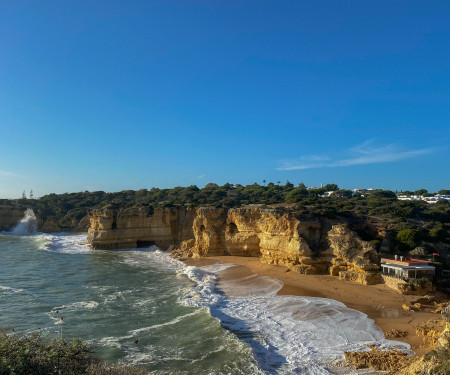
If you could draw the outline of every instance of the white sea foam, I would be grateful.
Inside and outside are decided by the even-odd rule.
[[[255,296],[275,296],[277,293],[284,285],[280,280],[265,276],[253,274],[239,279],[228,280],[220,282],[220,287],[228,297],[236,298],[234,297]]]
[[[0,285],[0,292],[7,294],[21,293],[24,292],[24,289],[20,288],[15,288],[7,286]]]
[[[283,285],[273,279],[256,276],[223,283],[226,289],[232,290],[238,288],[240,283],[249,284],[250,288],[244,292],[245,285],[239,293],[239,297],[230,297],[231,293],[226,295],[216,288],[217,279],[215,275],[198,268],[189,266],[180,266],[178,273],[187,277],[195,283],[195,288],[187,290],[180,303],[190,306],[208,307],[212,315],[219,319],[222,326],[235,334],[250,345],[257,361],[264,371],[268,373],[328,374],[334,361],[342,360],[344,351],[362,350],[371,344],[383,347],[397,346],[407,351],[410,345],[401,342],[386,340],[383,333],[367,315],[347,307],[341,302],[323,298],[273,295]],[[254,288],[260,281],[262,287]]]
[[[123,261],[134,266],[145,267],[150,263],[159,263],[167,269],[174,269],[177,273],[177,277],[188,281],[179,302],[185,306],[204,307],[221,322],[222,326],[233,333],[252,348],[256,360],[263,371],[270,374],[324,374],[331,373],[330,368],[334,361],[343,359],[343,352],[363,349],[370,344],[381,346],[398,346],[406,350],[410,349],[407,344],[386,340],[382,332],[366,314],[348,308],[340,302],[328,299],[309,297],[285,296],[276,296],[277,291],[283,286],[281,282],[272,278],[252,275],[238,280],[230,280],[218,282],[218,275],[235,265],[215,265],[199,268],[186,265],[172,258],[167,254],[158,250],[148,249],[143,257],[142,251],[129,252]],[[192,314],[187,314],[164,323],[130,331],[127,335],[119,337],[106,337],[99,341],[105,345],[119,348],[125,345],[129,354],[128,359],[136,363],[143,363],[155,358],[150,351],[145,353],[139,350],[130,350],[128,341],[137,336],[153,330],[177,323]],[[45,250],[66,253],[86,253],[90,251],[86,244],[86,235],[46,235],[43,246]],[[94,308],[99,304],[94,301],[84,301],[61,306],[53,309],[52,314],[57,309],[68,311]],[[111,297],[120,298],[122,291]]]
[[[74,311],[85,309],[92,309],[98,306],[99,304],[98,302],[94,301],[79,301],[81,302],[77,302],[60,306],[52,308],[52,312],[56,312],[57,309],[59,312]]]
[[[165,350],[164,353],[159,353],[158,349],[151,345],[146,346],[142,347],[133,346],[135,347],[129,347],[127,352],[126,361],[135,365],[144,365],[152,363],[165,362],[169,361],[188,362],[192,362],[191,359],[182,357],[180,351],[174,348],[172,351],[168,350]]]
[[[37,230],[37,222],[36,217],[33,210],[29,207],[25,212],[23,217],[20,221],[13,229],[11,233],[11,234],[19,236],[23,236],[35,234]]]
[[[284,285],[279,281],[271,278],[254,275],[237,280],[221,281],[219,290],[217,275],[234,265],[216,265],[200,267],[188,266],[172,258],[165,253],[158,251],[147,255],[154,262],[160,262],[177,270],[177,277],[189,280],[192,284],[184,289],[180,303],[186,306],[205,307],[220,321],[222,326],[250,345],[259,365],[265,373],[290,374],[330,374],[335,361],[342,360],[344,351],[363,350],[372,344],[381,347],[397,346],[408,352],[409,345],[401,342],[386,340],[383,333],[367,315],[347,307],[342,303],[334,300],[314,297],[276,296],[277,291]],[[130,332],[132,335],[149,331],[159,326],[152,326]],[[129,355],[139,362],[145,361],[141,353],[134,353],[139,358]],[[176,324],[178,318],[162,325]],[[352,371],[348,368],[346,374]]]
[[[145,327],[138,329],[130,331],[128,332],[132,335],[135,336],[139,335],[155,330],[168,326],[173,325],[178,323],[184,319],[198,314],[201,310],[195,310],[191,313],[187,313],[189,314],[179,316],[174,319],[170,321],[159,324],[157,324],[147,327]]]
[[[69,234],[59,233],[57,234],[52,234],[44,235],[44,234],[37,236],[36,240],[42,243],[38,247],[42,250],[53,252],[68,254],[87,254],[93,251],[87,245],[87,234]]]
[[[234,263],[218,263],[216,264],[208,265],[199,267],[201,270],[212,273],[217,274],[219,274],[228,269],[234,267],[238,265]]]

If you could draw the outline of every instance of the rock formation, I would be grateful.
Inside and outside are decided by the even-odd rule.
[[[113,209],[96,210],[92,213],[88,239],[93,247],[103,249],[137,247],[144,245],[155,244],[164,249],[175,247],[179,257],[200,257],[230,255],[258,257],[265,263],[288,266],[291,270],[302,273],[330,273],[343,279],[368,284],[379,283],[379,261],[377,253],[371,244],[362,240],[342,222],[316,217],[303,217],[298,212],[253,206],[229,209],[209,207],[191,208],[184,207],[152,209],[140,207],[117,210]]]
[[[402,351],[394,349],[379,349],[372,346],[369,351],[357,352],[346,352],[345,357],[347,361],[352,363],[355,368],[372,368],[376,370],[387,371],[389,375],[417,375],[450,374],[450,304],[442,310],[442,320],[432,320],[420,323],[416,328],[417,335],[422,336],[424,345],[435,348],[423,356],[408,356]],[[390,337],[403,337],[395,334]]]
[[[194,218],[195,210],[186,207],[153,209],[146,207],[136,207],[138,208],[115,209],[107,209],[95,210],[92,214],[90,220],[90,227],[88,233],[88,241],[94,248],[101,249],[128,248],[147,246],[155,244],[164,249],[169,249],[188,239],[193,238],[192,225]]]

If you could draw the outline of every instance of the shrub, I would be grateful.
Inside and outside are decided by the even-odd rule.
[[[88,344],[76,338],[69,342],[64,340],[59,340],[42,337],[39,333],[35,333],[28,336],[24,336],[9,334],[5,332],[0,332],[0,375],[21,375],[36,374],[55,375],[59,374],[70,375],[92,375],[96,374],[111,375],[120,375],[124,374],[141,375],[148,373],[144,370],[123,365],[108,366],[95,357],[91,348]]]
[[[426,278],[422,278],[418,279],[412,278],[408,280],[408,283],[412,285],[420,287],[424,287],[430,281]]]
[[[419,245],[419,231],[416,229],[405,229],[403,230],[402,230],[397,233],[396,240],[402,244],[412,249]]]

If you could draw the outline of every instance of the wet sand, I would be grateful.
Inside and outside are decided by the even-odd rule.
[[[280,295],[291,295],[330,298],[341,302],[349,307],[367,314],[382,329],[385,334],[393,328],[408,332],[407,336],[403,338],[394,338],[394,340],[406,342],[411,345],[411,349],[419,355],[423,355],[431,349],[427,347],[422,347],[422,337],[417,336],[415,332],[415,326],[424,321],[431,319],[439,319],[440,315],[428,311],[408,312],[403,311],[402,304],[409,304],[420,297],[402,295],[385,285],[372,285],[368,286],[346,281],[327,275],[304,275],[290,271],[287,267],[270,265],[260,262],[259,258],[228,256],[188,259],[185,263],[199,267],[219,263],[233,263],[238,266],[229,268],[220,274],[221,280],[238,280],[254,274],[271,277],[282,281],[284,285],[278,293]]]

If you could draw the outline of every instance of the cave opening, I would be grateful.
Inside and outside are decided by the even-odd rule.
[[[233,235],[237,233],[238,231],[237,225],[235,223],[231,222],[228,225],[228,231],[230,235]]]
[[[155,245],[157,244],[153,241],[137,240],[136,243],[137,248],[145,248],[150,247]]]

